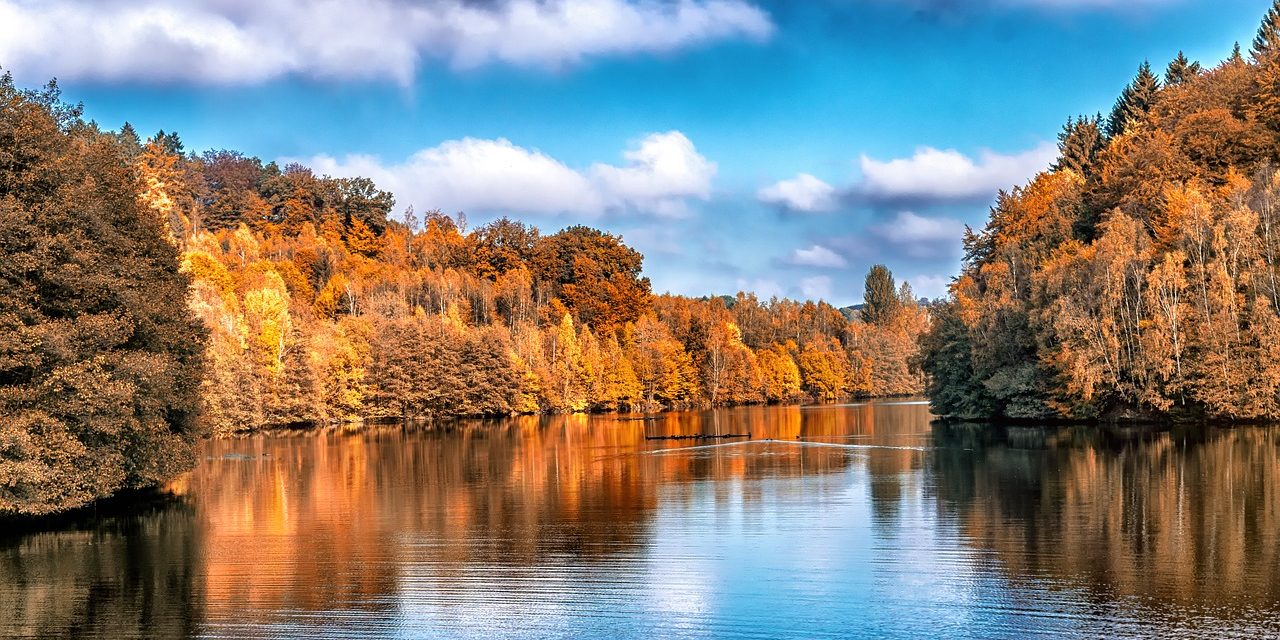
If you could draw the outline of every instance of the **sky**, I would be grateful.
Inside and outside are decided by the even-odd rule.
[[[655,291],[697,296],[753,291],[762,297],[822,298],[840,306],[861,302],[863,277],[871,264],[884,263],[921,296],[939,297],[959,267],[963,225],[982,226],[997,191],[1024,183],[1055,160],[1055,136],[1068,116],[1107,111],[1144,58],[1161,70],[1180,50],[1210,67],[1228,55],[1235,40],[1247,47],[1270,1],[1258,0],[516,0],[0,0],[0,65],[26,87],[57,78],[67,100],[84,102],[86,116],[113,130],[128,120],[142,134],[176,130],[189,150],[232,149],[269,160],[302,162],[330,176],[365,175],[396,195],[397,210],[464,212],[471,227],[506,215],[548,231],[582,223],[616,233],[646,256],[644,269]]]

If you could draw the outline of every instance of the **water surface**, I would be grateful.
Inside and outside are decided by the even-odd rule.
[[[199,468],[170,487],[176,497],[53,531],[0,534],[0,637],[635,637],[1096,637],[1100,635],[1224,637],[1280,635],[1280,439],[1272,429],[1153,431],[1136,429],[935,427],[924,404],[899,402],[673,413],[650,420],[576,416],[461,423],[435,428],[390,426],[275,433],[206,443]],[[752,439],[705,441],[645,440],[645,435],[749,433]]]

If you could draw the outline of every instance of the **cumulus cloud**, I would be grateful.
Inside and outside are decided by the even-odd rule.
[[[757,190],[757,199],[762,202],[789,210],[801,212],[818,212],[831,211],[837,207],[837,192],[836,188],[808,173],[800,173],[795,178],[783,180]]]
[[[352,155],[339,159],[322,155],[306,161],[318,173],[341,177],[364,176],[396,194],[398,203],[424,209],[438,208],[449,212],[601,215],[607,213],[637,213],[676,218],[687,214],[687,199],[708,199],[717,166],[698,153],[691,141],[677,130],[646,135],[634,148],[623,153],[625,162],[620,166],[598,163],[581,172],[535,149],[527,149],[501,138],[495,140],[468,138],[448,141],[416,153],[401,164],[385,164],[374,156]]]
[[[684,217],[687,213],[685,202],[687,198],[709,199],[711,181],[717,170],[717,166],[697,152],[692,142],[679,131],[651,134],[643,139],[637,148],[623,153],[627,164],[621,167],[597,163],[590,168],[591,180],[606,197],[607,204],[617,207],[626,206],[668,217]]]
[[[859,162],[864,181],[855,189],[859,195],[872,200],[893,202],[910,201],[934,202],[983,199],[992,197],[1000,189],[1022,184],[1037,173],[1046,169],[1056,159],[1058,151],[1054,144],[1046,142],[1024,152],[1007,155],[983,149],[975,159],[953,149],[941,150],[931,147],[921,147],[910,157],[881,161],[862,155]]]
[[[842,268],[847,266],[847,262],[844,257],[828,248],[817,244],[805,249],[795,249],[787,260],[791,265],[825,268]]]
[[[807,173],[760,188],[756,194],[758,201],[792,211],[803,212],[833,211],[844,206],[869,205],[888,208],[917,207],[953,203],[973,203],[992,199],[999,190],[1023,184],[1040,172],[1045,170],[1057,159],[1058,151],[1054,143],[1045,142],[1025,151],[1007,154],[981,149],[974,158],[954,149],[942,150],[928,146],[918,148],[911,156],[881,160],[863,154],[858,161],[861,178],[841,186],[833,186]]]
[[[960,246],[964,223],[953,219],[924,217],[909,211],[901,211],[891,221],[871,226],[867,230],[875,237],[902,250],[905,255],[914,258],[936,258],[940,256],[953,254]]]
[[[118,81],[254,84],[289,75],[325,78],[388,79],[408,85],[423,58],[442,58],[458,69],[494,63],[555,68],[593,56],[667,52],[730,38],[767,39],[775,29],[768,14],[747,0],[497,0],[486,2],[463,0],[366,0],[358,3],[339,0],[149,0],[82,2],[70,0],[0,0],[0,62],[21,76],[36,79],[48,77]]]

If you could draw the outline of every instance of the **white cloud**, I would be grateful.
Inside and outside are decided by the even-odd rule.
[[[766,39],[775,29],[767,13],[746,0],[503,0],[494,2],[381,0],[195,0],[178,3],[161,0],[78,2],[71,0],[0,0],[0,62],[28,81],[53,77],[122,81],[252,84],[287,75],[327,78],[391,79],[407,86],[423,58],[443,58],[459,69],[495,62],[555,68],[592,56],[666,52],[731,38]]]
[[[590,172],[593,180],[614,205],[629,205],[637,209],[669,217],[682,217],[688,213],[684,203],[687,198],[709,199],[711,180],[717,169],[716,165],[698,153],[690,140],[677,130],[664,133],[651,134],[642,140],[637,148],[624,153],[627,166],[620,167],[599,163],[592,165]]]
[[[844,257],[828,248],[816,244],[807,249],[795,249],[787,261],[792,265],[825,268],[842,268],[847,266],[847,262]]]
[[[832,279],[827,276],[815,276],[801,279],[800,290],[803,295],[806,299],[831,299],[831,291]]]
[[[948,218],[929,218],[907,211],[902,211],[897,214],[893,220],[882,224],[872,225],[868,229],[871,234],[902,249],[908,256],[915,258],[934,258],[952,253],[960,247],[964,225],[960,221]]]
[[[757,199],[762,202],[795,211],[806,212],[820,212],[833,210],[837,204],[837,190],[831,185],[807,173],[800,173],[795,178],[778,182],[757,191]]]
[[[502,138],[494,140],[468,138],[448,141],[416,153],[403,163],[386,165],[373,156],[353,155],[339,160],[329,156],[317,156],[306,162],[318,173],[341,177],[364,176],[394,193],[400,206],[412,204],[420,210],[438,208],[447,212],[599,215],[611,212],[634,212],[674,218],[687,213],[686,201],[691,198],[708,199],[717,166],[698,153],[691,141],[678,131],[649,134],[635,148],[624,153],[625,165],[617,166],[598,163],[581,172],[537,150],[526,149]]]
[[[916,200],[957,200],[993,197],[999,189],[1006,189],[1025,182],[1037,173],[1046,169],[1057,157],[1057,146],[1046,142],[1024,152],[1008,155],[985,150],[980,152],[976,160],[953,149],[941,150],[931,147],[921,147],[911,157],[881,161],[862,155],[859,163],[864,180],[856,190],[869,199],[893,201]]]

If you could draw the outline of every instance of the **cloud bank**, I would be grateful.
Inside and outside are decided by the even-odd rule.
[[[53,76],[74,80],[164,82],[235,85],[255,84],[290,75],[324,79],[377,79],[409,85],[423,58],[441,58],[459,70],[492,63],[554,68],[597,56],[668,52],[729,39],[765,40],[775,28],[767,12],[745,0],[423,0],[193,0],[182,2],[155,0],[79,2],[71,0],[0,0],[0,64],[26,78],[40,80]]]
[[[598,163],[579,171],[540,151],[521,147],[506,139],[462,138],[419,151],[402,163],[386,164],[374,156],[352,155],[339,159],[323,155],[304,161],[317,172],[338,177],[366,176],[395,194],[400,206],[413,204],[419,211],[438,208],[447,212],[598,216],[611,213],[630,213],[672,218],[687,216],[689,199],[708,200],[717,167],[698,152],[692,142],[679,131],[649,134],[624,153],[622,165]]]
[[[880,161],[863,154],[858,161],[864,180],[856,189],[857,194],[874,201],[957,201],[991,198],[999,190],[1022,184],[1037,173],[1046,169],[1056,160],[1058,153],[1056,145],[1046,142],[1026,151],[1007,155],[984,150],[974,159],[954,149],[942,150],[931,147],[920,147],[911,157]]]
[[[871,205],[881,207],[904,207],[989,201],[1000,190],[1023,184],[1038,173],[1048,168],[1059,156],[1056,144],[1045,142],[1022,152],[1004,154],[982,149],[974,158],[954,149],[941,150],[930,146],[920,147],[909,157],[880,160],[863,154],[858,161],[861,178],[841,187],[833,186],[807,173],[760,188],[755,195],[760,202],[790,211],[808,213],[836,211],[843,206]]]

